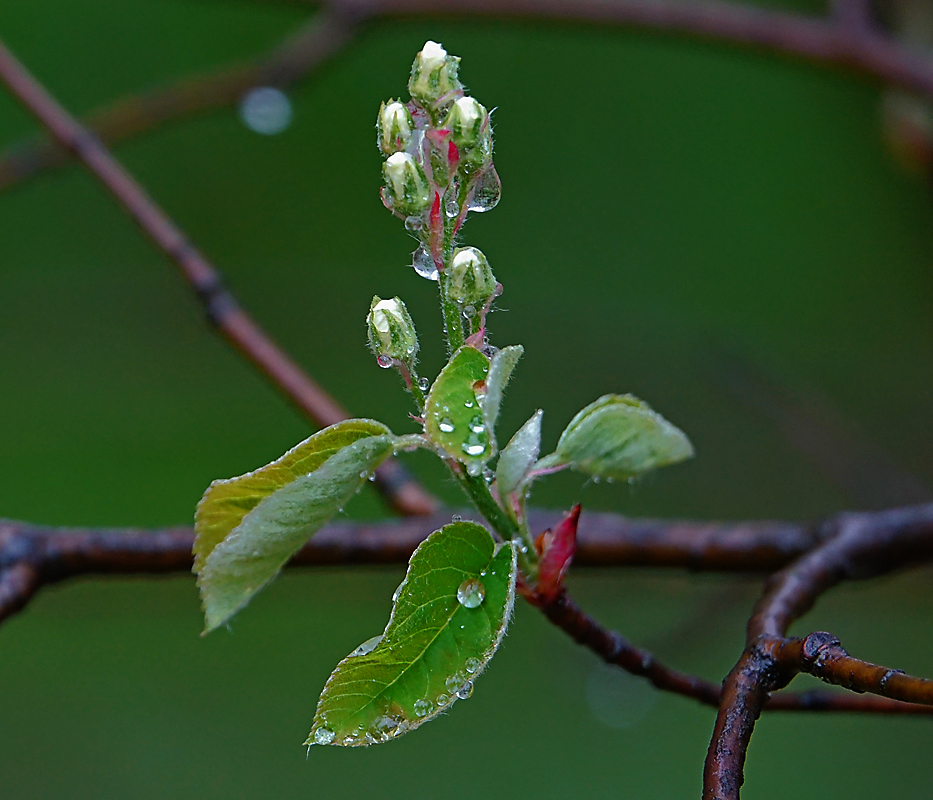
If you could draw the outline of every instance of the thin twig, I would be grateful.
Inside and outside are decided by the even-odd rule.
[[[194,246],[128,171],[113,157],[100,141],[67,112],[0,41],[0,77],[12,93],[47,129],[58,142],[71,150],[135,220],[149,237],[175,264],[202,302],[209,319],[220,333],[310,419],[320,426],[332,425],[350,415],[300,368],[239,305],[232,293],[226,288],[219,272]],[[376,484],[394,508],[404,514],[429,514],[437,508],[437,502],[414,482],[396,461],[388,461],[376,472]]]

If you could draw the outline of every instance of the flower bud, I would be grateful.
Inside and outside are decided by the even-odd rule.
[[[485,107],[473,98],[467,96],[459,99],[452,106],[444,123],[444,128],[450,130],[450,139],[462,150],[467,150],[481,144],[484,137],[489,135],[487,122],[488,113]]]
[[[406,149],[411,141],[414,124],[411,115],[408,110],[401,102],[390,100],[389,103],[382,102],[377,121],[377,144],[384,153],[389,155]]]
[[[369,341],[370,348],[377,357],[381,366],[391,366],[392,361],[396,360],[409,364],[413,361],[418,349],[418,343],[414,325],[405,305],[398,297],[386,300],[374,296],[367,320]]]
[[[450,56],[440,44],[429,40],[418,54],[413,64],[409,86],[410,93],[413,98],[428,107],[433,107],[443,98],[456,91],[463,90],[457,76],[460,59],[454,56]]]
[[[473,247],[455,249],[449,270],[448,285],[448,296],[460,306],[482,307],[496,294],[497,282],[485,256],[481,251]]]
[[[407,153],[398,152],[391,155],[386,161],[383,168],[387,196],[391,204],[392,209],[406,216],[421,214],[430,205],[432,197],[425,174],[419,164]]]

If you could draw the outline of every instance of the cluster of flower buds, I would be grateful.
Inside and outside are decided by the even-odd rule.
[[[409,85],[411,100],[406,104],[394,99],[382,103],[377,120],[377,145],[385,156],[383,202],[395,214],[405,219],[407,227],[426,244],[431,236],[441,236],[445,225],[460,226],[467,211],[486,211],[498,201],[500,186],[492,161],[492,137],[489,112],[482,104],[465,94],[458,77],[459,58],[449,55],[439,43],[428,41],[413,63]]]

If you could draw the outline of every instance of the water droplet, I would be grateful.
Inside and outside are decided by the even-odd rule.
[[[486,442],[480,441],[475,431],[466,441],[462,443],[461,448],[468,455],[474,457],[482,455],[486,449]],[[478,475],[483,468],[481,464],[475,472],[470,472],[471,475]]]
[[[281,133],[289,127],[292,119],[292,105],[287,95],[279,89],[272,87],[257,87],[247,92],[240,101],[239,110],[239,115],[244,125],[254,132],[265,135],[275,135]]]
[[[455,427],[453,423],[449,418],[445,417],[438,423],[438,427],[441,432],[447,433],[451,433],[454,431]]]
[[[482,353],[491,360],[499,351],[499,348],[492,345],[485,345],[482,349]]]
[[[451,519],[451,521],[455,523],[460,522],[462,521],[462,517],[458,514],[454,514]]]
[[[457,591],[457,598],[461,605],[467,608],[476,608],[483,602],[485,595],[485,588],[480,580],[474,579],[466,579],[460,586]]]
[[[468,210],[481,213],[490,210],[496,206],[501,196],[501,181],[494,167],[490,166],[484,173],[479,176],[473,191]]]
[[[475,404],[475,400],[468,400],[464,402],[464,406],[467,408],[473,408]]]
[[[471,305],[466,305],[462,310],[462,314],[465,318],[469,319],[476,313],[476,309]]]
[[[383,635],[377,635],[367,640],[357,647],[349,656],[353,657],[365,655],[373,651],[383,639]]]
[[[423,392],[425,392],[429,389],[430,383],[429,379],[425,377],[419,378],[418,385],[419,389]]]
[[[458,673],[447,678],[445,684],[447,689],[451,694],[455,694],[464,682],[464,677]]]
[[[436,702],[438,706],[443,706],[448,703],[450,698],[445,694],[441,693],[436,697]]]
[[[393,359],[386,355],[379,355],[377,358],[377,362],[378,366],[385,369],[390,368],[393,364]]]
[[[467,673],[472,674],[476,672],[482,664],[479,659],[471,657],[465,660],[465,669]]]
[[[473,691],[473,685],[472,681],[465,681],[456,692],[458,699],[468,699],[472,695]]]
[[[370,482],[374,482],[376,478],[376,477],[375,473],[373,473],[368,476],[368,481]]]
[[[472,462],[467,465],[467,472],[471,477],[475,477],[479,475],[482,471],[483,467],[482,463],[478,462]]]
[[[472,418],[470,424],[470,428],[471,432],[478,434],[485,432],[485,425],[483,419],[481,415],[477,415]]]
[[[403,584],[400,584],[396,589],[393,594],[392,599],[393,604],[397,602],[401,592]]]
[[[325,727],[319,727],[314,733],[313,739],[315,744],[322,745],[329,745],[335,740],[335,733],[331,730]]]
[[[432,710],[433,706],[430,700],[429,700],[423,698],[416,701],[413,706],[416,717],[423,718]]]
[[[421,230],[424,226],[424,220],[419,216],[410,216],[405,219],[405,227],[410,232],[415,233]]]
[[[455,196],[452,196],[447,199],[445,203],[445,213],[448,218],[452,218],[457,217],[460,212],[460,206]]]
[[[417,274],[426,279],[434,281],[438,281],[438,272],[436,264],[432,256],[426,247],[422,243],[414,252],[412,258],[412,265]]]
[[[364,470],[360,472],[360,478],[363,479],[367,479],[369,476],[369,472],[366,470]]]

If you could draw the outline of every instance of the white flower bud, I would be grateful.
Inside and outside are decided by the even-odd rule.
[[[483,307],[496,293],[497,282],[485,256],[479,249],[472,247],[455,249],[449,270],[448,283],[448,296],[455,302],[461,306]]]
[[[377,144],[384,153],[389,155],[406,149],[411,141],[414,124],[411,115],[406,107],[399,101],[390,100],[388,104],[384,102],[381,106],[377,122]]]
[[[382,366],[390,366],[393,359],[411,365],[418,350],[418,343],[414,325],[404,303],[398,298],[383,300],[374,295],[367,321],[370,347]]]
[[[450,56],[440,44],[429,40],[418,54],[413,64],[409,86],[409,90],[412,97],[426,106],[431,107],[437,104],[439,100],[462,88],[457,76],[460,59],[454,56]]]
[[[472,97],[467,96],[459,99],[453,104],[444,123],[444,128],[450,130],[450,138],[457,147],[465,150],[474,146],[481,142],[484,136],[488,136],[488,126],[486,122],[488,115],[486,108]]]
[[[392,209],[406,216],[421,214],[430,204],[432,198],[426,177],[420,165],[407,153],[397,152],[388,157],[383,168],[387,196],[391,203]]]

